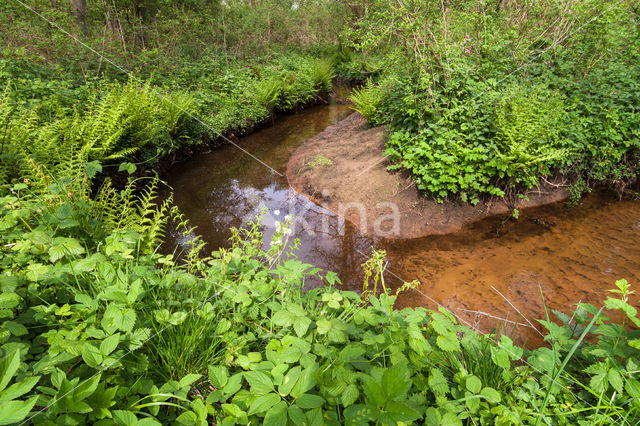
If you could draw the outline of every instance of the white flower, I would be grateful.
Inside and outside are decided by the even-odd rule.
[[[282,244],[282,240],[280,239],[273,239],[270,244],[272,248],[273,247],[278,247]]]
[[[288,236],[292,234],[292,230],[289,228],[285,228],[283,231],[283,235],[286,236]]]
[[[292,216],[291,214],[287,214],[285,217],[285,221],[287,222],[292,220]]]
[[[280,212],[279,210],[274,210],[274,212],[273,212],[275,216],[277,216],[281,213]]]
[[[281,228],[281,223],[279,221],[275,221],[274,225],[277,232],[279,232]]]

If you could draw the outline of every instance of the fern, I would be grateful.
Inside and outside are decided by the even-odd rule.
[[[270,112],[271,112],[278,107],[278,102],[283,90],[283,83],[280,79],[274,78],[256,81],[254,88],[257,102],[265,107]]]
[[[556,93],[542,87],[527,88],[517,87],[508,89],[502,93],[496,104],[494,116],[494,122],[496,129],[495,141],[496,145],[496,159],[499,165],[499,169],[507,176],[511,178],[514,184],[524,184],[529,187],[538,184],[537,177],[549,174],[553,168],[563,163],[568,157],[569,152],[562,148],[562,139],[561,130],[564,126],[566,114],[562,101]]]
[[[95,197],[92,209],[99,228],[106,232],[121,230],[130,230],[136,232],[140,235],[140,250],[144,253],[149,253],[155,250],[164,237],[167,225],[170,219],[178,216],[177,208],[172,205],[172,195],[158,203],[158,188],[160,179],[156,176],[151,178],[149,183],[138,193],[136,189],[140,183],[140,179],[130,179],[124,189],[120,191],[116,190],[107,178]]]
[[[382,120],[378,116],[378,107],[383,98],[382,90],[377,86],[373,84],[371,80],[368,80],[365,86],[359,89],[354,89],[352,94],[349,99],[354,105],[354,109],[364,116],[367,121],[372,125],[377,125],[382,124]]]
[[[313,62],[312,67],[312,77],[314,84],[316,90],[321,93],[326,93],[330,91],[332,87],[332,80],[335,76],[332,62],[330,60],[322,59],[318,59]]]

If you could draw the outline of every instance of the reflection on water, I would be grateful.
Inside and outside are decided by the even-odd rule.
[[[287,162],[291,153],[302,143],[328,126],[345,118],[352,112],[346,105],[332,105],[311,108],[300,113],[280,118],[275,125],[243,138],[241,142],[242,147],[275,170],[270,169],[232,146],[225,146],[220,149],[182,164],[173,169],[168,182],[174,190],[174,200],[211,249],[228,246],[229,228],[240,227],[250,221],[266,207],[270,212],[263,219],[265,240],[269,241],[274,229],[275,220],[283,221],[285,215],[290,214],[297,218],[294,237],[301,239],[301,246],[297,255],[300,260],[337,273],[345,283],[354,283],[359,280],[360,266],[366,259],[360,253],[370,252],[373,241],[359,234],[355,228],[346,223],[344,235],[338,232],[340,224],[336,216],[299,195],[289,187],[285,174]],[[279,215],[275,218],[274,211],[279,211]]]
[[[419,279],[422,283],[418,289],[403,293],[399,299],[400,306],[424,306],[436,309],[436,301],[456,312],[465,321],[486,330],[495,326],[496,320],[487,315],[518,320],[516,309],[532,320],[544,316],[541,290],[550,308],[568,311],[578,301],[600,304],[617,278],[625,278],[636,288],[640,283],[640,201],[618,201],[603,192],[588,196],[578,207],[560,204],[522,212],[518,221],[494,218],[470,226],[454,235],[395,241],[375,240],[364,236],[347,224],[344,235],[340,235],[338,218],[291,190],[284,175],[289,156],[302,142],[350,114],[349,108],[340,104],[311,108],[299,114],[282,117],[275,125],[242,139],[242,147],[275,169],[276,173],[230,145],[174,167],[168,182],[174,189],[175,202],[212,249],[228,246],[229,228],[244,225],[265,207],[272,211],[279,210],[279,217],[268,215],[263,220],[267,242],[272,233],[274,222],[291,213],[298,217],[295,236],[301,239],[300,260],[338,273],[346,289],[359,290],[362,284],[361,265],[373,245],[387,251],[390,264],[388,278],[395,286],[399,281],[395,276],[407,280]],[[531,342],[535,335],[529,328],[521,326],[518,333]]]

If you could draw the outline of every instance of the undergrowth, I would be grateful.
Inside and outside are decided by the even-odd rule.
[[[169,201],[157,201],[157,178],[141,193],[135,193],[133,180],[124,191],[115,191],[106,181],[95,196],[90,196],[91,177],[85,166],[74,179],[55,179],[46,187],[22,183],[4,185],[0,206],[0,315],[0,424],[29,420],[35,423],[249,424],[475,424],[482,422],[501,424],[591,424],[601,422],[634,425],[640,418],[640,382],[637,377],[640,360],[640,320],[629,300],[630,286],[622,279],[604,306],[624,319],[613,323],[593,306],[579,303],[572,314],[557,313],[559,324],[547,318],[539,323],[546,329],[546,345],[532,351],[516,346],[507,335],[483,335],[461,324],[448,310],[431,311],[421,308],[393,309],[396,297],[384,283],[384,253],[376,252],[364,266],[366,279],[362,295],[337,289],[339,278],[298,260],[285,222],[267,245],[263,241],[259,220],[233,232],[231,247],[207,254],[198,237],[191,237],[181,261],[157,251],[167,220],[174,219],[189,236],[194,234]],[[323,280],[325,286],[307,290],[304,283],[311,278]]]

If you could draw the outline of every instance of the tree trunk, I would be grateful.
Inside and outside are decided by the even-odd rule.
[[[70,9],[72,14],[74,14],[77,22],[80,27],[82,33],[85,37],[88,32],[87,26],[86,7],[86,0],[70,0]]]

